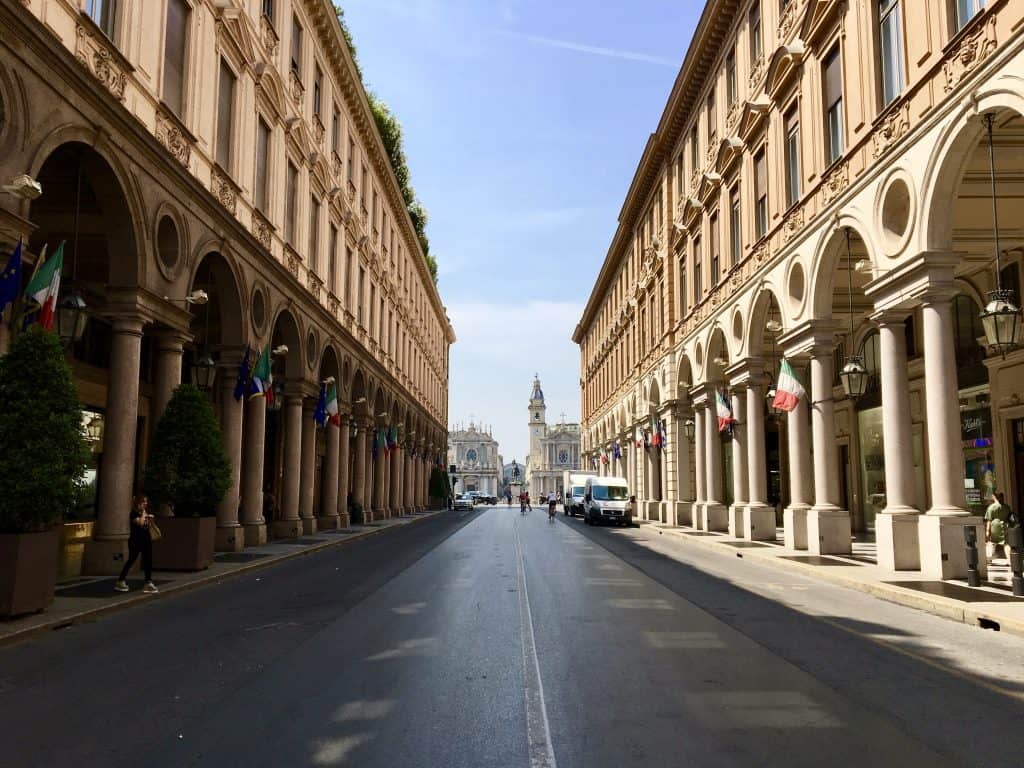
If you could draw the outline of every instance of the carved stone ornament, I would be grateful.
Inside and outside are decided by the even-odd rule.
[[[755,246],[752,252],[752,256],[755,263],[760,266],[762,264],[769,258],[770,254],[769,241],[765,238]]]
[[[996,34],[996,19],[992,17],[989,22],[981,26],[972,33],[964,37],[954,49],[950,51],[943,63],[943,69],[946,81],[945,88],[946,93],[952,90],[987,57],[996,49],[998,44]]]
[[[314,115],[313,122],[313,128],[314,140],[318,145],[322,145],[325,135],[325,128],[321,120],[318,116]]]
[[[340,303],[338,298],[334,295],[330,295],[328,303],[329,310],[332,315],[336,317],[339,313]]]
[[[262,43],[270,58],[276,58],[279,46],[279,38],[269,18],[263,15],[260,20],[260,35]]]
[[[743,113],[744,102],[741,99],[737,99],[727,113],[726,122],[726,132],[727,136],[734,136]]]
[[[786,40],[795,27],[799,15],[800,7],[804,4],[799,0],[790,0],[784,11],[779,23],[778,32],[779,39],[782,41]]]
[[[782,236],[783,242],[787,243],[804,227],[804,214],[802,206],[792,211],[784,220],[782,230]]]
[[[849,171],[847,162],[843,162],[827,174],[823,180],[822,189],[823,198],[825,203],[829,203],[838,197],[849,185]]]
[[[269,223],[254,211],[253,218],[253,233],[257,240],[265,249],[270,250],[272,240],[271,227]]]
[[[76,43],[75,54],[78,61],[98,79],[120,102],[124,100],[127,79],[125,73],[115,64],[109,50],[95,39],[81,24],[76,26]]]
[[[298,276],[300,259],[298,255],[291,247],[286,245],[285,250],[286,268],[297,278]]]
[[[297,107],[301,107],[305,89],[294,70],[290,70],[289,75],[289,92],[293,102]]]
[[[319,301],[321,294],[322,283],[314,273],[310,272],[308,276],[308,286],[313,298]]]
[[[879,157],[910,130],[910,102],[906,102],[898,108],[892,111],[878,126],[873,136],[873,149],[875,158]]]
[[[748,82],[750,92],[753,93],[757,91],[757,87],[761,82],[766,72],[767,63],[764,54],[751,66]]]
[[[191,143],[179,126],[176,120],[163,112],[158,110],[156,117],[156,137],[174,157],[186,167],[190,164]]]
[[[234,185],[220,169],[214,168],[211,181],[212,191],[214,195],[223,207],[233,215],[236,213],[237,203],[237,191]]]

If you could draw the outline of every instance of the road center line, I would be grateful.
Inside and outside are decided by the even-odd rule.
[[[518,520],[513,525],[516,553],[516,561],[519,586],[519,600],[524,676],[524,687],[530,768],[557,768],[551,737],[538,658],[521,543],[518,530]]]

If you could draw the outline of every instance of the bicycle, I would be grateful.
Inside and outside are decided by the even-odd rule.
[[[549,522],[554,521],[556,514],[556,502],[552,501],[548,503],[548,507]]]

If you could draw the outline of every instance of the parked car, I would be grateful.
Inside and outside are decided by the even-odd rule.
[[[627,479],[612,477],[588,477],[584,487],[584,512],[585,522],[590,525],[605,522],[611,522],[622,525],[632,525],[632,511],[629,507],[630,494]]]
[[[456,496],[454,500],[454,510],[467,510],[472,511],[474,507],[474,499],[470,494],[464,493]]]

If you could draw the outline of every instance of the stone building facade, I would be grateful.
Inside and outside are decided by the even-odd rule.
[[[471,421],[467,429],[453,429],[448,436],[448,466],[456,466],[455,492],[460,493],[471,491],[478,491],[498,496],[502,483],[502,458],[499,452],[499,445],[489,430],[482,425],[478,426]]]
[[[1017,177],[1024,168],[1024,27],[1024,0],[872,0],[858,3],[806,0],[709,0],[656,130],[647,144],[620,214],[619,225],[573,339],[580,345],[584,448],[589,457],[611,451],[615,440],[632,447],[609,470],[629,477],[648,518],[772,539],[780,522],[788,545],[815,553],[850,552],[852,532],[876,536],[880,565],[939,578],[965,573],[963,528],[976,526],[993,487],[1005,488],[1011,507],[1024,503],[1024,351],[988,352],[979,315],[996,283],[995,253],[1001,253],[1001,281],[1019,307],[1024,208]],[[808,393],[791,413],[772,413],[767,398],[785,357]],[[861,358],[870,378],[863,397],[847,397],[838,374],[853,354]],[[634,435],[656,419],[665,425],[666,445],[635,448]],[[735,428],[719,433],[716,404],[719,393],[730,403]]]
[[[0,244],[6,253],[23,236],[30,266],[43,245],[67,241],[63,283],[86,299],[89,317],[84,336],[68,350],[87,415],[105,424],[93,461],[97,498],[81,515],[89,530],[81,567],[90,572],[111,572],[127,548],[131,494],[145,464],[153,429],[174,389],[207,354],[218,366],[212,397],[234,471],[231,487],[218,512],[217,546],[225,551],[284,537],[347,524],[351,504],[361,506],[371,520],[427,505],[428,473],[446,454],[448,348],[455,339],[374,122],[366,96],[330,0],[0,0],[0,180],[27,173],[43,186],[38,200],[0,194]],[[236,402],[231,393],[245,348],[274,349],[273,374],[278,390],[274,409],[262,397]],[[321,381],[336,380],[342,416],[340,426],[314,427],[313,411]],[[381,428],[396,436],[401,450],[371,451],[372,440]],[[200,289],[210,297],[205,307],[184,300]],[[264,515],[264,491],[275,501]]]
[[[565,423],[564,415],[557,424],[549,427],[546,418],[546,405],[539,378],[535,377],[528,407],[530,438],[530,451],[526,459],[525,482],[530,493],[536,495],[563,491],[563,471],[580,468],[581,456],[580,425],[573,423]]]

